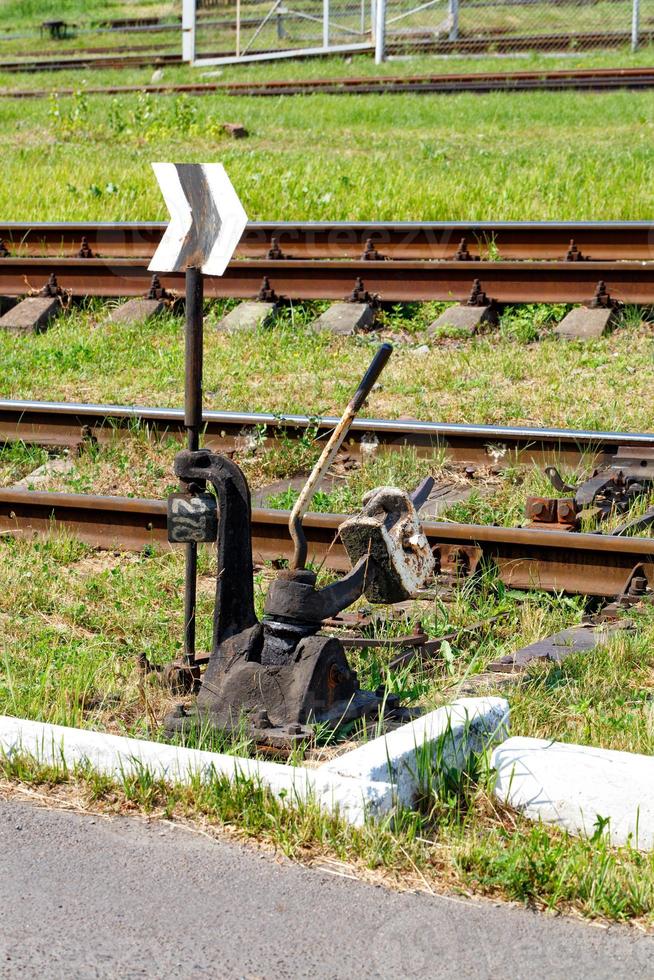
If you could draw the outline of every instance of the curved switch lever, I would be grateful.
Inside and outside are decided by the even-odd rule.
[[[302,569],[306,566],[307,552],[307,544],[302,522],[314,495],[331,465],[355,417],[389,359],[393,349],[391,344],[385,343],[380,346],[343,415],[324,448],[293,508],[289,520],[289,531],[295,547],[291,568]]]
[[[560,492],[569,492],[576,493],[577,488],[564,482],[558,470],[555,466],[550,465],[545,467],[545,473],[549,479],[554,489]]]

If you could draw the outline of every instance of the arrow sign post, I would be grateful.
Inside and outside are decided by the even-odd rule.
[[[171,216],[171,220],[149,265],[149,270],[163,273],[184,272],[186,289],[185,370],[185,423],[189,450],[198,451],[202,419],[203,324],[204,275],[221,276],[230,261],[247,223],[247,216],[223,166],[217,163],[205,164],[153,163],[153,168]],[[197,565],[197,539],[186,541],[185,593],[184,604],[184,655],[187,666],[194,668]]]

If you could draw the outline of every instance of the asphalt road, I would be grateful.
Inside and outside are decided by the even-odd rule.
[[[0,977],[5,978],[213,978],[370,978],[535,978],[552,979],[654,978],[654,939],[618,927],[607,930],[566,919],[549,917],[506,906],[410,893],[404,894],[296,866],[250,849],[210,839],[186,830],[130,818],[91,817],[63,811],[50,811],[14,801],[0,801]]]

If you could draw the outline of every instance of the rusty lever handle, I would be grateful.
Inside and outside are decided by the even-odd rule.
[[[298,498],[291,512],[289,520],[289,531],[295,547],[291,568],[300,569],[305,568],[307,556],[307,544],[302,524],[303,518],[315,493],[332,463],[353,421],[389,359],[393,349],[391,344],[384,343],[379,348],[338,424],[333,431]]]

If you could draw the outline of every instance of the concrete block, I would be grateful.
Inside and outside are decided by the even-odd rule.
[[[157,777],[183,784],[198,778],[205,780],[221,774],[233,780],[248,778],[258,783],[289,803],[312,799],[358,826],[368,817],[381,817],[398,804],[411,806],[420,787],[424,765],[431,763],[434,779],[438,779],[438,766],[463,767],[472,753],[481,751],[505,737],[508,724],[508,703],[503,698],[463,698],[316,768],[309,768],[257,760],[5,716],[0,716],[0,752],[9,757],[23,755],[56,767],[90,764],[95,770],[116,779],[145,769]]]
[[[113,310],[108,318],[107,322],[117,324],[129,324],[137,322],[145,322],[151,319],[162,311],[165,306],[165,302],[159,299],[137,298],[132,299]]]
[[[50,320],[61,311],[61,304],[58,297],[33,296],[24,299],[6,313],[0,319],[0,329],[21,333],[36,332],[44,329]]]
[[[373,328],[375,321],[375,311],[367,304],[339,302],[332,304],[312,325],[315,330],[326,331],[345,336],[352,335],[358,330],[367,330]]]
[[[496,325],[498,321],[498,315],[496,309],[490,306],[471,306],[459,304],[444,311],[427,329],[428,334],[432,334],[442,328],[454,328],[464,330],[473,335],[483,325]]]
[[[22,479],[12,485],[11,489],[32,489],[43,485],[53,476],[69,474],[74,470],[75,466],[74,460],[68,457],[50,459]]]
[[[611,327],[614,316],[614,310],[605,308],[592,309],[585,307],[579,307],[570,311],[564,318],[558,326],[554,328],[553,333],[565,340],[588,340],[600,338]]]
[[[508,733],[509,719],[509,705],[505,699],[496,697],[480,698],[460,698],[450,704],[429,713],[332,760],[317,769],[322,777],[337,777],[342,784],[348,780],[357,780],[362,785],[372,784],[375,791],[372,798],[386,799],[380,788],[385,783],[391,783],[393,803],[411,807],[425,775],[424,766],[430,760],[434,768],[431,775],[437,781],[439,767],[463,769],[472,754],[479,753],[503,740]]]
[[[484,493],[483,486],[471,486],[449,482],[435,483],[427,499],[418,512],[421,520],[432,520],[438,518],[453,504],[467,501],[475,493]]]
[[[276,304],[272,302],[253,301],[241,303],[221,319],[217,326],[218,330],[232,332],[270,326],[274,320],[278,308]]]
[[[610,819],[606,831],[614,845],[630,843],[642,850],[654,849],[654,757],[527,737],[513,737],[494,749],[491,762],[497,773],[495,794],[530,818],[550,823],[579,836],[590,836],[595,832],[598,816]]]

